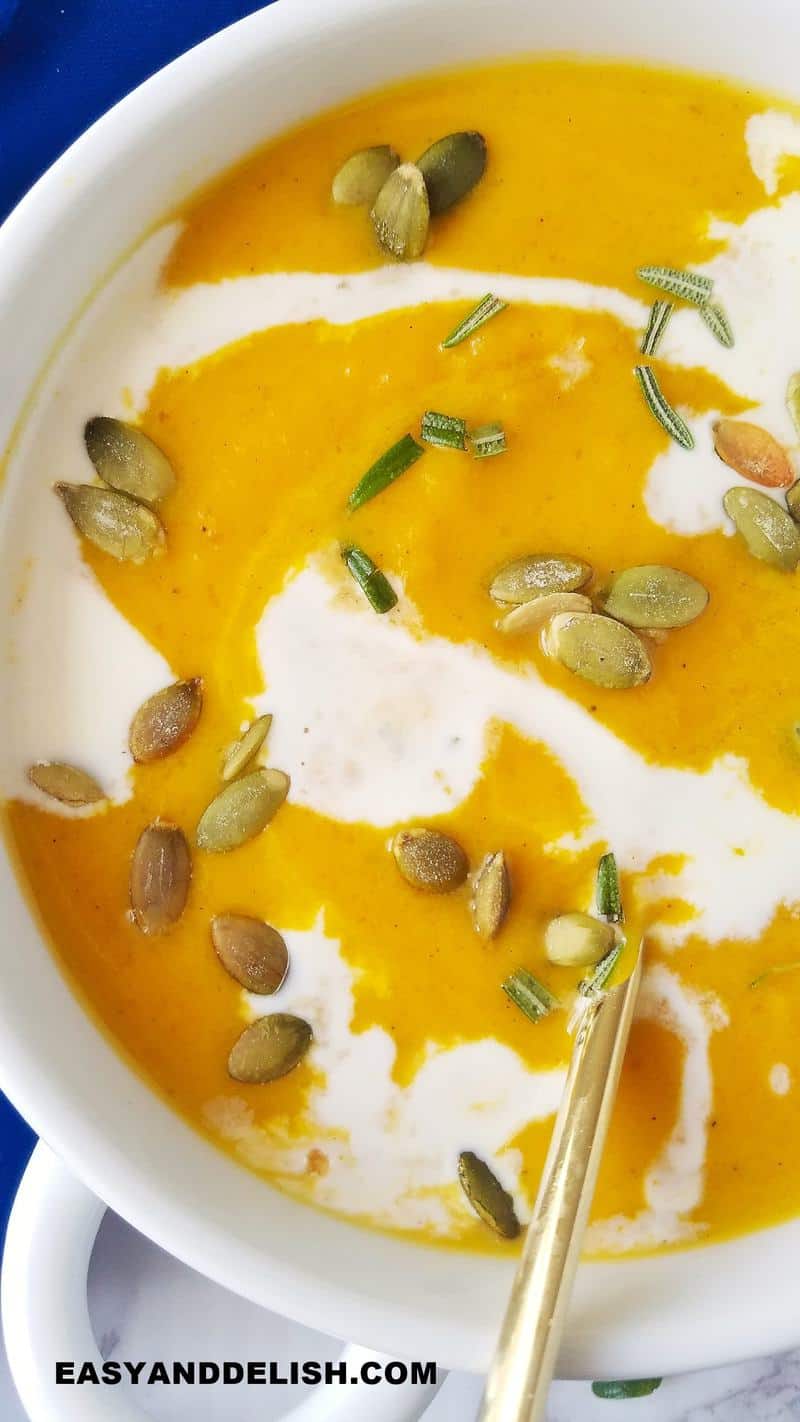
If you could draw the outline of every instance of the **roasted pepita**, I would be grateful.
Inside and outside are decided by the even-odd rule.
[[[265,714],[255,719],[239,739],[228,748],[223,758],[221,777],[224,782],[231,781],[241,774],[253,761],[263,745],[269,731],[272,720],[272,714]]]
[[[262,831],[275,815],[285,799],[290,785],[289,777],[281,770],[260,768],[232,781],[211,802],[201,817],[197,829],[197,847],[210,852],[224,852],[240,846]]]
[[[591,600],[585,594],[568,592],[545,594],[515,607],[498,621],[498,628],[507,634],[512,635],[540,630],[554,616],[562,612],[590,612],[592,608]]]
[[[187,900],[191,876],[191,859],[189,847],[183,832],[176,826],[157,820],[142,831],[132,857],[130,879],[130,898],[134,919],[141,931],[147,934],[157,934],[165,931],[181,918]]]
[[[379,242],[384,249],[400,260],[413,260],[419,257],[425,248],[429,224],[429,201],[423,175],[415,165],[406,162],[394,170],[382,187],[375,200],[371,213],[374,229]]]
[[[437,215],[447,210],[464,197],[474,188],[482,176],[486,166],[487,150],[485,139],[477,131],[463,131],[450,134],[436,141],[419,158],[416,165],[425,179],[431,215]]]
[[[399,155],[388,145],[376,145],[353,153],[342,165],[332,181],[332,200],[341,205],[368,205],[373,203],[387,179],[400,163]]]
[[[699,581],[685,572],[664,565],[642,565],[624,570],[613,579],[604,600],[605,611],[613,618],[639,629],[668,629],[686,626],[703,612],[708,602],[708,593]]]
[[[593,613],[562,613],[551,619],[542,636],[543,649],[573,673],[601,687],[609,689],[626,689],[643,684],[650,677],[651,667],[648,653],[640,638],[628,627],[612,618]]]
[[[288,970],[288,952],[285,941],[279,932],[261,919],[241,914],[220,914],[211,920],[211,936],[216,953],[226,971],[250,992],[265,995],[276,992],[284,980]]]
[[[75,806],[82,806],[96,803],[106,798],[102,789],[94,778],[85,771],[63,762],[39,762],[29,767],[27,774],[32,784],[45,794],[64,804]]]
[[[800,561],[800,530],[788,513],[768,495],[757,490],[738,486],[728,490],[722,501],[725,509],[752,555],[786,571],[794,571]]]
[[[531,554],[516,559],[503,566],[494,577],[489,588],[490,596],[498,603],[519,605],[544,595],[559,592],[572,592],[584,586],[591,576],[592,570],[588,564],[576,557],[546,554]]]
[[[786,492],[785,498],[788,510],[790,514],[795,522],[800,522],[800,480],[797,480]]]
[[[146,505],[116,490],[92,485],[78,485],[58,482],[55,488],[76,528],[86,538],[102,551],[120,561],[143,562],[159,550],[164,544],[164,530],[156,514]]]
[[[459,1155],[458,1166],[459,1181],[470,1204],[480,1219],[504,1239],[515,1239],[521,1230],[511,1195],[505,1190],[487,1164],[472,1151],[464,1151]]]
[[[175,484],[175,476],[169,461],[154,441],[136,427],[111,417],[97,416],[87,422],[84,431],[85,447],[97,473],[104,482],[114,489],[150,504],[159,502],[171,492]]]
[[[748,421],[724,418],[717,421],[713,427],[715,449],[720,458],[739,475],[765,487],[776,488],[788,488],[794,481],[794,473],[786,451],[770,433],[761,427]]]
[[[157,692],[145,701],[134,716],[129,733],[129,748],[136,763],[146,763],[165,757],[181,746],[193,732],[198,722],[202,707],[202,678],[193,678],[177,682]]]
[[[544,936],[545,949],[548,960],[560,966],[592,966],[598,963],[615,944],[615,933],[612,925],[582,912],[571,912],[556,917],[547,924]]]
[[[786,404],[793,421],[798,436],[800,436],[800,372],[793,374],[788,383],[786,395]]]
[[[246,1084],[266,1084],[284,1076],[296,1067],[309,1050],[313,1039],[312,1029],[306,1021],[292,1014],[276,1013],[259,1018],[246,1028],[232,1048],[228,1061],[228,1073],[233,1079]]]
[[[393,853],[400,872],[408,882],[418,888],[437,893],[450,892],[465,881],[468,871],[468,859],[461,846],[452,838],[438,831],[420,827],[400,831],[394,838],[392,846]]]
[[[471,906],[474,927],[482,938],[493,939],[500,930],[508,912],[511,900],[511,887],[508,867],[504,853],[500,851],[486,855],[475,876]]]

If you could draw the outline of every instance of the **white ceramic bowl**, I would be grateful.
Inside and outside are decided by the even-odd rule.
[[[53,344],[104,273],[170,205],[264,139],[300,118],[381,82],[446,64],[529,51],[574,51],[711,69],[799,98],[800,8],[795,0],[673,0],[669,6],[644,5],[641,0],[491,0],[281,0],[182,57],[121,103],[72,147],[35,187],[0,231],[0,328],[4,363],[0,383],[0,449],[5,445]],[[283,1197],[207,1144],[150,1092],[92,1024],[54,964],[6,856],[1,856],[0,887],[4,931],[0,957],[0,1082],[23,1113],[83,1180],[135,1226],[195,1268],[252,1299],[311,1325],[387,1350],[474,1371],[486,1365],[511,1274],[506,1262],[428,1249],[353,1228]],[[641,1376],[686,1369],[785,1348],[799,1342],[800,1221],[727,1245],[635,1261],[586,1264],[581,1270],[559,1371],[572,1376]],[[14,479],[2,495],[0,542],[13,537]]]

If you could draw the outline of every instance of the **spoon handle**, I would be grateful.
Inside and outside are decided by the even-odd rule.
[[[543,1417],[596,1180],[615,1097],[642,972],[641,950],[629,980],[590,1003],[579,1026],[538,1194],[489,1375],[480,1422],[538,1422]]]

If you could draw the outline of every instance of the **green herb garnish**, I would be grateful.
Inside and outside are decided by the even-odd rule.
[[[649,367],[635,366],[634,372],[650,411],[670,436],[684,449],[691,450],[694,446],[694,438],[691,431],[682,418],[667,401],[661,390],[655,374]]]
[[[670,318],[674,310],[673,303],[666,301],[655,301],[652,305],[646,329],[643,336],[640,348],[642,354],[649,356],[654,355],[663,336]]]
[[[710,278],[693,272],[660,265],[648,265],[637,268],[637,274],[641,280],[687,302],[700,306],[707,304],[713,289],[713,283]]]
[[[408,433],[400,439],[373,464],[362,477],[349,496],[348,507],[352,513],[385,489],[418,460],[425,452],[423,447]]]
[[[465,420],[432,411],[425,411],[421,421],[421,438],[429,444],[459,450],[467,450],[467,428]]]
[[[600,961],[596,964],[579,984],[578,992],[585,997],[591,997],[599,994],[604,991],[619,961],[624,945],[624,940],[611,948]]]
[[[713,303],[707,303],[699,307],[699,314],[719,342],[726,348],[732,348],[735,344],[732,330],[727,315],[721,305]]]
[[[613,852],[608,852],[601,857],[598,866],[596,884],[596,904],[598,915],[612,923],[622,923],[624,916],[617,863]]]
[[[361,588],[374,610],[379,613],[386,613],[397,604],[397,596],[384,574],[364,551],[358,547],[350,545],[342,548],[342,557],[349,572]]]
[[[800,969],[800,960],[796,960],[787,963],[774,965],[767,968],[751,981],[750,986],[752,988],[759,986],[764,980],[772,976],[785,974]]]
[[[474,458],[487,458],[506,452],[507,447],[504,429],[500,424],[495,422],[477,427],[471,431],[469,437],[472,454]]]
[[[488,293],[478,304],[450,333],[442,343],[442,348],[446,349],[451,348],[461,343],[492,318],[507,308],[507,303]]]
[[[611,1400],[622,1400],[647,1396],[656,1391],[661,1385],[663,1380],[659,1378],[644,1379],[624,1381],[592,1382],[592,1392],[596,1397]]]
[[[538,1022],[559,1006],[559,1000],[530,972],[523,967],[514,971],[502,984],[502,989],[521,1011],[534,1023]]]

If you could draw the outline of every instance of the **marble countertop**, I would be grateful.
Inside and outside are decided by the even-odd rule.
[[[109,1213],[100,1231],[91,1270],[89,1292],[95,1332],[103,1356],[130,1359],[334,1359],[341,1344],[265,1312],[211,1283],[178,1263]],[[800,1417],[800,1352],[665,1380],[660,1389],[647,1398],[617,1402],[594,1398],[588,1383],[554,1383],[547,1422],[797,1422]],[[152,1385],[137,1398],[145,1417],[213,1422],[272,1422],[300,1400],[303,1391],[286,1388],[199,1386],[167,1389]],[[474,1422],[479,1404],[482,1384],[473,1376],[452,1374],[426,1413],[426,1422]],[[0,1359],[0,1419],[4,1422],[26,1422],[2,1355]]]

